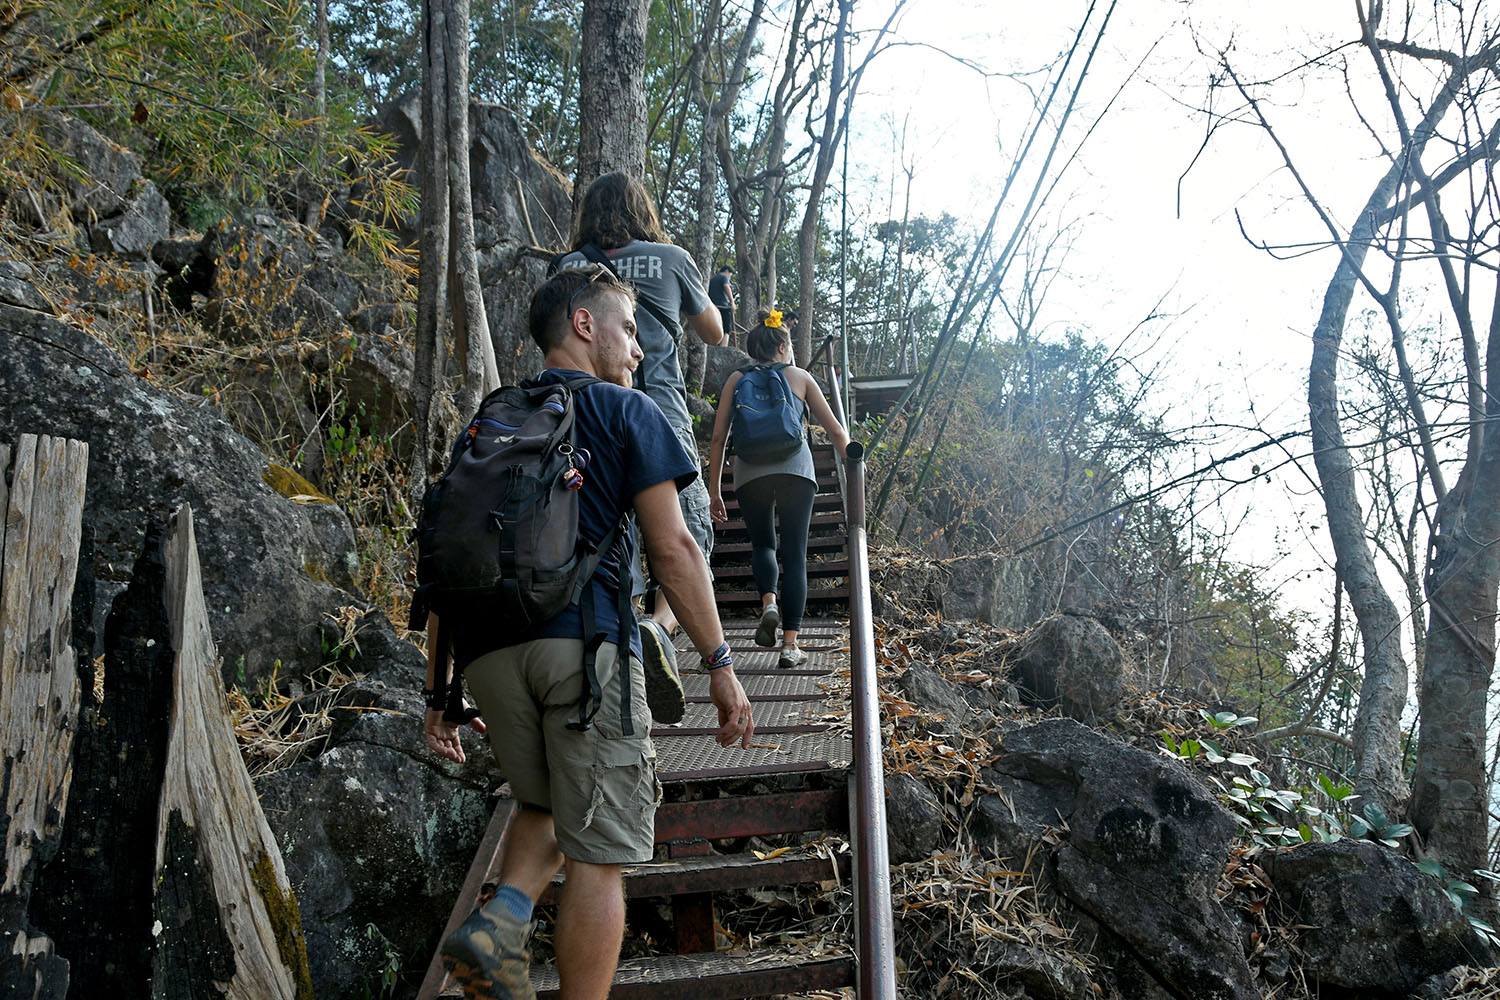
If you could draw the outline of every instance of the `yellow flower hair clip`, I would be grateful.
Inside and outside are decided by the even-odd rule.
[[[780,329],[782,325],[782,312],[778,310],[771,310],[767,316],[763,321],[764,326],[771,329]]]

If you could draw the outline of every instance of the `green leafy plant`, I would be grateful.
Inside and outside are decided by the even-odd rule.
[[[374,923],[368,923],[365,929],[365,935],[380,953],[380,965],[377,971],[379,986],[379,993],[373,995],[381,1000],[394,995],[402,964],[400,954],[393,943]],[[368,986],[365,993],[369,993]]]
[[[1374,802],[1364,804],[1361,815],[1350,820],[1348,832],[1351,837],[1373,840],[1393,849],[1399,847],[1399,841],[1412,833],[1414,828],[1410,824],[1392,822],[1382,808]]]

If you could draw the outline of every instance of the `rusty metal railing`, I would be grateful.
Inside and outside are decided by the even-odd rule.
[[[848,537],[850,634],[852,689],[851,700],[855,772],[851,780],[851,840],[854,857],[855,953],[857,964],[857,997],[861,1000],[896,1000],[894,931],[883,773],[883,754],[870,593],[863,445],[850,441],[845,457],[834,454],[846,510]],[[834,415],[847,428],[840,373],[829,352],[825,363]]]

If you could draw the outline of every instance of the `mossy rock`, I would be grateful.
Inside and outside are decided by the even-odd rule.
[[[262,479],[271,488],[284,497],[300,503],[326,503],[331,504],[336,502],[316,488],[313,484],[293,470],[279,464],[269,463],[262,474]]]

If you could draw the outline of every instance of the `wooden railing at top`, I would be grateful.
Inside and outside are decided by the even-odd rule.
[[[851,784],[851,808],[854,814],[850,835],[854,854],[855,944],[858,1000],[897,1000],[893,915],[886,827],[883,757],[870,593],[863,445],[851,441],[843,457],[835,449],[835,463],[846,513],[848,537],[850,637],[855,774]],[[832,338],[825,339],[810,363],[824,366],[834,415],[844,427],[848,427],[843,398],[842,373],[832,359]]]

